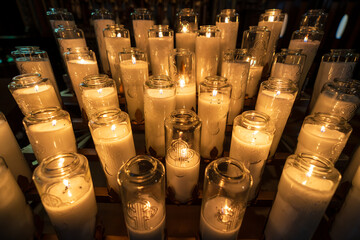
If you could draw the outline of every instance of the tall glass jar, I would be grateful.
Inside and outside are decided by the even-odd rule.
[[[86,41],[85,39],[84,32],[75,25],[76,26],[70,27],[65,27],[61,25],[55,29],[55,36],[57,40],[58,43],[61,56],[64,57],[64,53],[68,51],[71,49],[78,47],[83,47],[83,48],[87,47]]]
[[[136,124],[140,124],[144,122],[144,83],[148,80],[149,76],[148,64],[147,60],[146,53],[136,48],[125,49],[119,53],[120,65],[120,69],[122,82],[124,89],[127,108],[131,121]]]
[[[201,121],[194,111],[186,109],[177,109],[167,116],[165,120],[165,137],[166,149],[170,148],[171,144],[176,141],[181,140],[187,143],[187,147],[196,151],[196,152],[200,152],[200,141]]]
[[[49,20],[53,31],[60,25],[67,27],[71,27],[75,26],[75,23],[74,18],[71,12],[68,12],[67,9],[59,8],[49,8],[49,9],[46,13],[47,17]]]
[[[61,108],[61,105],[58,99],[55,91],[53,86],[48,78],[43,78],[37,73],[31,73],[27,74],[24,74],[13,77],[12,81],[8,86],[11,93],[18,105],[23,114],[26,115],[36,110],[48,107],[57,107]]]
[[[246,86],[249,74],[251,56],[246,49],[228,49],[223,52],[223,58],[221,72],[221,76],[222,76],[228,79],[228,83],[232,85],[231,99],[230,101],[229,112],[227,120],[227,124],[232,125],[235,117],[243,111],[246,90]]]
[[[337,161],[342,151],[345,146],[350,135],[352,131],[352,127],[347,123],[345,119],[341,117],[335,116],[325,113],[315,113],[314,115],[310,115],[305,118],[303,123],[298,137],[298,141],[296,149],[294,154],[301,153],[310,153],[314,155],[321,156],[330,160],[334,163]]]
[[[122,203],[125,221],[130,239],[138,240],[145,239],[165,239],[165,232],[164,234],[166,210],[165,205],[165,169],[163,164],[158,160],[152,157],[143,155],[138,155],[128,160],[121,168],[118,175],[118,182],[120,186],[121,192]]]
[[[120,94],[121,86],[120,68],[119,61],[119,53],[123,51],[125,47],[126,48],[131,48],[130,34],[129,30],[125,29],[123,25],[116,24],[112,25],[108,25],[108,27],[104,29],[103,33],[104,37],[105,47],[110,68],[112,77],[116,83],[117,90]]]
[[[286,78],[291,80],[298,85],[300,80],[301,74],[303,70],[306,59],[306,55],[302,54],[302,49],[298,49],[294,50],[290,49],[281,49],[281,52],[276,54],[275,55],[272,65],[271,73],[271,77],[280,77]]]
[[[230,103],[231,85],[228,83],[226,78],[219,76],[208,76],[200,85],[200,92],[198,100],[198,115],[202,122],[201,137],[201,156],[206,159],[215,159],[222,155],[223,151],[223,146],[225,138],[226,122]]]
[[[90,239],[94,239],[97,208],[95,195],[88,162],[85,156],[75,153],[65,153],[53,156],[46,159],[35,169],[33,177],[34,182],[41,199],[43,205],[57,234],[57,237],[61,240]]]
[[[27,115],[23,120],[23,124],[36,158],[39,163],[43,161],[46,158],[58,154],[66,152],[77,152],[77,146],[73,128],[69,113],[56,107],[52,107],[50,108],[46,108],[34,111]]]
[[[284,129],[288,118],[291,112],[298,90],[297,85],[290,80],[282,78],[269,78],[269,80],[262,82],[260,88],[255,108],[255,110],[261,112],[265,113],[270,116],[270,121],[274,123],[275,127],[275,132],[274,137],[270,151],[269,158],[273,157],[281,138]]]
[[[309,108],[311,109],[313,108],[320,93],[325,83],[330,82],[336,78],[352,78],[354,70],[356,65],[359,60],[359,54],[357,54],[351,49],[331,49],[329,53],[323,55],[318,72],[315,82],[314,86],[311,100]]]
[[[179,11],[176,15],[176,36],[176,47],[177,49],[182,48],[187,49],[192,52],[195,53],[195,42],[197,34],[198,26],[198,14],[192,9],[188,8],[184,8]]]
[[[150,58],[151,63],[152,75],[169,75],[169,62],[168,57],[170,53],[174,47],[174,31],[170,29],[168,25],[155,25],[148,31],[148,38]]]
[[[324,9],[310,9],[303,15],[301,20],[300,23],[300,27],[304,26],[307,27],[315,27],[322,31],[324,30],[324,29],[328,14],[327,13],[326,14]]]
[[[105,175],[107,179],[109,194],[115,198],[120,198],[120,190],[117,181],[117,174],[121,166],[129,159],[135,156],[136,154],[132,132],[128,114],[122,111],[118,108],[114,108],[99,112],[90,119],[89,126],[93,140],[95,145],[96,151],[99,156]],[[117,194],[114,197],[113,193]]]
[[[277,42],[280,36],[285,17],[285,13],[282,13],[281,9],[267,9],[264,13],[260,15],[259,19],[258,26],[266,26],[270,32],[270,36],[268,45],[265,59],[263,75],[267,75],[270,70],[271,63],[273,58],[273,56],[275,53]]]
[[[51,82],[57,95],[59,102],[62,103],[61,95],[60,94],[56,81],[50,61],[47,52],[39,49],[39,47],[35,46],[21,46],[15,48],[18,49],[10,53],[15,57],[15,61],[20,74],[34,73],[38,73],[44,78],[48,78]]]
[[[90,120],[91,116],[99,112],[106,110],[106,109],[119,108],[119,102],[116,88],[116,84],[114,80],[110,78],[105,74],[97,74],[93,75],[89,75],[85,77],[83,82],[80,85],[81,95],[84,106],[85,112]]]
[[[196,40],[195,50],[196,64],[196,74],[197,88],[199,91],[200,83],[204,81],[206,76],[216,75],[220,57],[220,50],[221,32],[216,26],[210,25],[206,25],[204,26],[200,26]]]
[[[191,110],[196,111],[196,95],[195,64],[195,58],[194,53],[187,49],[174,49],[170,52],[169,57],[170,77],[176,84],[176,109],[184,108]]]
[[[148,81],[145,82],[144,89],[144,102],[145,124],[145,135],[146,149],[148,153],[155,157],[165,157],[165,138],[164,121],[167,116],[171,114],[171,112],[175,110],[176,104],[176,90],[174,82],[167,76],[163,75],[157,76],[151,76]]]
[[[107,25],[113,25],[116,23],[113,19],[113,14],[109,11],[106,9],[94,9],[91,14],[91,16],[93,21],[95,34],[99,52],[100,60],[103,72],[108,74],[110,71],[109,63],[107,57],[104,38],[104,34],[103,32],[106,27],[107,29]]]
[[[231,158],[221,158],[212,162],[206,167],[205,172],[202,203],[200,217],[200,230],[201,238],[213,240],[217,239],[230,240],[237,239],[237,235],[241,225],[245,212],[249,193],[252,186],[252,176],[243,163]]]
[[[151,12],[148,9],[144,8],[135,8],[131,15],[132,22],[134,35],[136,44],[136,47],[143,51],[147,56],[148,61],[150,58],[149,52],[148,37],[148,31],[154,24],[155,26],[155,22],[152,18]]]
[[[3,158],[0,156],[0,195],[1,199],[0,210],[0,221],[1,225],[0,238],[3,239],[19,239],[30,240],[34,239],[35,228],[34,224],[33,215],[30,207],[27,203],[25,198],[12,173],[8,168]]]
[[[302,54],[306,55],[306,59],[299,83],[299,90],[302,90],[305,83],[305,80],[308,73],[316,55],[318,49],[324,33],[317,28],[313,27],[301,27],[300,29],[293,32],[288,49],[302,49]]]
[[[275,130],[273,125],[270,121],[270,117],[266,114],[252,110],[250,111],[246,111],[235,118],[233,128],[229,156],[245,164],[251,173],[253,180],[253,185],[250,191],[249,200],[253,200],[256,196],[260,187],[262,175],[269,153]]]
[[[83,111],[84,107],[82,100],[80,86],[86,76],[94,74],[99,74],[98,66],[95,54],[91,49],[90,51],[87,47],[83,48],[74,48],[70,48],[68,52],[64,54],[67,66],[68,73],[77,99],[80,107],[81,111]]]
[[[330,82],[326,83],[323,87],[321,92],[312,110],[312,113],[321,112],[343,117],[346,121],[350,121],[355,114],[357,109],[360,105],[360,81],[352,79],[343,79],[337,78]]]
[[[330,160],[312,155],[303,153],[296,155],[292,155],[287,158],[280,180],[276,197],[271,210],[265,230],[265,235],[266,239],[311,239],[339,183],[341,176]]]
[[[347,182],[351,183],[355,175],[357,170],[360,165],[360,145],[358,144],[355,148],[352,154],[351,159],[350,161],[349,159],[349,164],[348,164],[344,173],[342,177],[342,182]]]

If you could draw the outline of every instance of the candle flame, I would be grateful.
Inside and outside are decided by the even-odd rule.
[[[69,188],[70,188],[70,184],[68,180],[66,179],[64,179],[63,182],[64,186],[65,184],[65,189],[64,193],[67,192],[68,196],[71,197],[72,197],[72,194]]]
[[[39,88],[38,84],[37,86],[36,84],[34,88],[37,93],[39,89]]]
[[[101,94],[103,89],[99,89],[96,91],[100,94]]]
[[[61,168],[63,167],[63,164],[65,160],[64,158],[60,158],[59,160],[58,167]]]
[[[180,151],[181,158],[186,158],[187,156],[188,151],[187,148],[182,148]]]
[[[310,165],[310,166],[309,170],[306,174],[307,177],[311,177],[312,175],[313,170],[315,166],[316,165]],[[306,180],[301,183],[304,185],[306,185],[307,181],[308,180]]]
[[[322,126],[320,131],[323,133],[325,132],[325,126]]]
[[[135,56],[132,55],[132,63],[135,64],[136,64],[136,60]]]
[[[159,37],[163,37],[163,32],[159,32]]]
[[[304,42],[308,42],[308,36],[305,36],[304,38]]]
[[[117,33],[117,37],[122,37],[121,34],[122,33]]]
[[[259,131],[255,130],[253,133],[252,143],[255,143],[256,137],[256,136]]]
[[[217,90],[213,90],[212,93],[212,94],[213,97],[217,96],[218,91]]]
[[[52,121],[52,126],[56,126],[57,121],[55,120]]]
[[[116,127],[116,125],[114,123],[111,127],[111,130],[114,131],[115,131]]]
[[[206,32],[206,36],[207,38],[211,38],[211,32]]]
[[[270,22],[274,22],[275,16],[269,16],[268,22],[269,21]]]
[[[163,94],[163,90],[161,88],[159,91],[160,94]]]
[[[185,87],[185,80],[182,76],[179,81],[179,84],[181,88]]]
[[[225,19],[225,23],[229,23],[229,18],[227,16]]]
[[[183,26],[181,31],[184,33],[187,33],[189,31],[187,27],[188,26]]]
[[[278,91],[276,92],[276,96],[280,95],[280,93],[282,92]]]

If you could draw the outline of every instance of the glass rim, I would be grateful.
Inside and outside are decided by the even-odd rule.
[[[23,122],[27,124],[34,124],[41,123],[50,122],[57,119],[66,118],[70,120],[70,116],[68,112],[64,110],[59,107],[48,107],[40,109],[39,109],[32,111],[24,117]]]
[[[190,126],[197,125],[201,125],[201,121],[199,117],[194,111],[187,109],[177,109],[173,111],[165,118],[165,123],[170,124],[174,124],[178,123],[182,125],[182,126],[186,125]]]
[[[244,180],[248,176],[251,178],[250,172],[249,171],[243,163],[233,158],[229,157],[223,157],[215,160],[210,163],[206,169],[208,169],[212,168],[215,173],[219,176],[221,180],[219,181],[226,183],[237,183]],[[230,166],[230,165],[234,167],[238,170],[238,174],[233,174],[231,175],[221,169],[221,168],[224,164],[228,166]]]
[[[312,124],[314,123],[318,125],[323,124],[324,127],[330,129],[337,130],[341,130],[341,132],[351,132],[352,128],[350,124],[348,123],[346,119],[340,116],[334,115],[327,113],[320,112],[316,112],[313,114],[309,115],[305,117],[303,126],[304,125],[308,124]],[[311,121],[311,123],[307,123],[307,121]]]
[[[11,82],[9,83],[8,87],[9,89],[26,88],[32,87],[32,86],[48,82],[50,80],[47,78],[42,78],[40,74],[38,73],[27,73],[25,74],[18,75],[14,77],[13,77]],[[31,81],[27,83],[26,80],[26,79],[28,79]],[[25,81],[25,83],[21,83],[20,81]]]
[[[174,88],[175,90],[175,83],[169,76],[165,75],[153,75],[149,77],[149,79],[145,82],[145,86],[151,89],[159,89]]]
[[[261,85],[262,86],[267,90],[277,90],[288,93],[294,93],[298,92],[298,88],[296,84],[291,80],[286,78],[274,77],[269,77],[268,80],[262,82]]]
[[[114,124],[115,122],[121,124],[127,124],[128,122],[128,118],[129,118],[127,113],[120,110],[122,109],[119,108],[110,108],[112,109],[107,109],[96,113],[92,115],[88,123],[89,127],[91,128],[97,126],[108,126]]]
[[[247,129],[252,130],[260,131],[274,134],[275,132],[275,128],[271,122],[270,120],[270,116],[265,113],[254,110],[247,110],[249,111],[245,111],[241,114],[235,117],[233,126],[240,126]]]

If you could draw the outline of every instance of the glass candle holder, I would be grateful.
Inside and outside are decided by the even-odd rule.
[[[92,117],[89,122],[89,126],[96,150],[98,154],[107,180],[109,192],[111,193],[115,192],[120,198],[120,190],[117,181],[117,174],[121,166],[129,159],[137,155],[136,154],[130,121],[127,113],[123,112],[118,108],[102,111]]]
[[[80,87],[83,105],[89,120],[91,116],[99,112],[106,110],[106,109],[119,108],[119,103],[115,81],[107,76],[106,74],[97,74],[93,75],[89,75],[85,77],[83,82],[80,83]]]
[[[18,143],[10,127],[4,114],[0,111],[0,135],[2,136],[0,140],[0,149],[1,155],[4,159],[8,167],[17,181],[19,178],[25,177],[30,183],[31,181],[32,173],[26,160],[22,153]]]
[[[130,49],[125,49],[119,53],[120,64],[120,68],[122,83],[124,87],[125,96],[126,100],[127,108],[131,121],[136,124],[140,124],[144,122],[144,83],[148,80],[149,76],[149,72],[147,60],[146,53],[136,48],[132,48]]]
[[[174,82],[167,76],[161,75],[157,76],[151,76],[148,81],[145,82],[144,89],[144,102],[145,124],[145,133],[146,149],[148,153],[155,157],[165,157],[165,139],[164,120],[171,112],[175,110],[176,102],[176,91]]]
[[[354,51],[350,49],[331,49],[329,53],[323,55],[318,72],[315,82],[314,86],[311,100],[310,105],[310,110],[313,108],[320,93],[325,83],[330,82],[336,78],[352,78],[354,70],[359,59],[359,54],[354,53]]]
[[[323,32],[318,29],[314,27],[301,27],[300,29],[293,32],[288,49],[302,49],[302,54],[306,55],[306,59],[299,83],[299,90],[301,91],[304,85],[306,77],[308,73],[316,55],[318,49],[323,36]]]
[[[172,145],[167,151],[166,158],[166,167],[167,189],[168,194],[170,199],[175,202],[181,203],[185,203],[191,200],[196,197],[198,193],[197,188],[198,181],[199,175],[200,161],[200,157],[199,153],[194,150],[187,147],[186,144],[182,144],[182,140],[176,140]]]
[[[255,108],[255,110],[261,112],[265,113],[270,116],[270,121],[274,123],[275,127],[275,132],[274,137],[270,151],[269,158],[273,157],[274,155],[280,140],[288,118],[291,112],[298,90],[297,85],[290,80],[279,78],[269,78],[269,80],[262,82],[260,88]]]
[[[166,214],[165,201],[165,169],[163,164],[158,160],[152,157],[143,155],[139,155],[128,160],[121,168],[118,175],[118,181],[121,191],[122,203],[125,221],[130,239],[138,240],[143,239],[165,239],[165,235],[164,231],[165,227],[165,218]]]
[[[48,8],[50,9],[46,12],[47,18],[48,18],[53,31],[60,25],[67,27],[71,27],[75,26],[75,23],[74,18],[71,12],[68,12],[67,9],[61,8]]]
[[[343,79],[337,78],[330,82],[325,84],[311,112],[312,113],[321,112],[343,117],[346,121],[350,121],[355,114],[357,109],[360,104],[360,81],[351,79]]]
[[[274,125],[270,122],[270,118],[267,114],[251,110],[253,111],[246,111],[235,118],[233,127],[231,143],[229,155],[232,158],[244,163],[248,168],[253,179],[253,185],[250,191],[249,200],[253,200],[256,196],[259,190],[263,171],[268,157],[274,134]]]
[[[168,25],[155,25],[149,30],[148,35],[149,51],[150,55],[151,67],[153,75],[169,75],[169,62],[168,57],[171,51],[174,47],[174,31],[170,29]]]
[[[94,28],[96,39],[98,46],[98,48],[102,70],[106,73],[110,73],[110,69],[108,59],[107,57],[103,31],[107,28],[107,25],[113,25],[116,23],[113,19],[113,14],[109,11],[106,9],[94,9],[91,14],[92,20],[93,20]]]
[[[196,111],[196,91],[195,68],[195,58],[194,53],[187,49],[173,49],[169,55],[170,78],[176,83],[176,109],[184,108],[191,110]]]
[[[215,159],[222,155],[223,151],[223,146],[225,138],[226,123],[230,102],[231,85],[227,83],[227,79],[219,76],[210,76],[205,78],[204,82],[200,84],[200,92],[198,100],[198,115],[202,122],[201,137],[201,156],[206,159]]]
[[[357,145],[354,150],[352,154],[351,159],[348,164],[344,173],[342,177],[342,182],[347,182],[351,183],[355,175],[357,170],[360,165],[360,145]]]
[[[70,27],[69,26],[65,27],[61,25],[55,29],[55,36],[57,40],[58,43],[61,56],[64,57],[64,53],[68,52],[70,50],[68,49],[73,49],[79,47],[85,48],[87,46],[84,34],[84,32],[76,26]]]
[[[277,42],[280,36],[285,17],[285,14],[281,12],[281,9],[268,9],[264,11],[266,12],[262,14],[261,14],[259,19],[258,26],[266,26],[270,32],[270,36],[266,54],[263,74],[267,75],[270,69],[270,67],[276,48]]]
[[[1,224],[0,239],[34,239],[35,231],[34,220],[32,212],[30,207],[27,203],[25,198],[12,173],[8,168],[3,158],[0,156],[0,195],[1,199],[0,212],[0,220]],[[8,159],[12,161],[14,159]]]
[[[29,140],[34,152],[36,159],[40,163],[46,158],[58,154],[66,152],[77,152],[77,145],[69,113],[61,109],[52,107],[53,108],[46,108],[34,111],[29,114],[22,120]]]
[[[48,107],[57,107],[61,108],[61,105],[58,99],[55,91],[49,79],[43,78],[37,73],[30,73],[28,74],[24,74],[13,77],[12,81],[8,86],[11,93],[18,105],[23,114],[26,115],[36,110]]]
[[[200,152],[200,141],[201,121],[194,111],[186,109],[177,109],[167,116],[165,120],[165,141],[166,145],[165,149],[170,148],[173,142],[176,142],[180,140],[186,143],[188,148],[197,151],[195,152]]]
[[[306,59],[306,55],[302,54],[302,50],[301,49],[293,50],[285,49],[281,49],[281,52],[276,54],[275,55],[272,65],[271,73],[270,76],[273,77],[286,78],[291,80],[298,85],[300,80],[301,74],[303,70]]]
[[[80,86],[86,76],[95,74],[99,74],[98,66],[94,52],[85,47],[86,48],[70,48],[68,52],[64,54],[67,66],[68,73],[80,108],[83,112],[84,106],[82,100]]]
[[[85,156],[75,153],[65,153],[46,158],[35,170],[33,176],[34,183],[41,198],[42,203],[60,240],[81,239],[90,239],[94,238],[97,209],[95,195],[88,162]]]
[[[49,58],[47,52],[39,49],[39,47],[35,46],[21,46],[16,48],[17,50],[11,52],[12,56],[14,56],[17,68],[21,74],[34,73],[38,73],[44,78],[48,78],[52,84],[57,95],[59,102],[62,103],[61,95],[60,94]]]
[[[104,39],[105,47],[110,68],[112,77],[116,83],[118,93],[120,93],[121,85],[120,68],[119,57],[119,53],[123,51],[125,47],[126,49],[131,47],[130,35],[129,30],[125,29],[123,25],[115,24],[113,25],[108,25],[108,27],[104,29],[103,33],[104,35]]]
[[[298,137],[298,141],[296,149],[294,154],[303,153],[309,153],[317,156],[321,156],[330,160],[334,163],[337,161],[342,151],[345,146],[350,135],[352,131],[352,127],[341,117],[335,116],[325,113],[315,113],[314,115],[310,115],[306,117],[303,123]]]
[[[187,49],[192,52],[195,53],[195,41],[197,36],[198,24],[198,14],[192,9],[188,8],[184,8],[179,11],[176,15],[176,47],[177,49],[184,48],[182,49]]]
[[[326,14],[324,9],[310,9],[303,15],[301,20],[300,23],[300,27],[304,27],[302,26],[309,27],[315,27],[319,29],[321,31],[325,30],[324,29],[328,14],[327,13]]]
[[[148,38],[148,32],[150,28],[154,25],[155,25],[155,21],[152,18],[151,12],[145,8],[135,8],[131,15],[132,22],[134,35],[136,44],[136,47],[140,49],[142,51],[147,55],[147,59],[150,59],[149,51]]]
[[[288,239],[292,238],[311,239],[339,183],[341,176],[334,166],[332,162],[328,159],[307,154],[301,154],[297,155],[292,155],[287,158],[280,180],[276,197],[271,210],[265,230],[265,237],[268,239]]]
[[[200,26],[196,40],[195,52],[196,62],[196,75],[197,87],[199,91],[200,83],[205,80],[205,77],[217,74],[217,70],[220,57],[220,50],[221,32],[216,26],[210,25],[206,25],[204,26]]]
[[[232,85],[231,99],[230,101],[228,118],[227,119],[227,124],[232,125],[235,117],[242,112],[244,104],[246,90],[246,86],[248,78],[250,66],[250,61],[251,55],[247,53],[247,49],[228,49],[223,52],[223,59],[222,63],[221,76],[222,76],[228,79],[228,83]]]
[[[205,172],[203,194],[200,217],[200,233],[202,239],[218,239],[231,240],[236,239],[245,213],[248,197],[252,184],[252,178],[249,172],[243,163],[231,158],[221,158],[212,162],[206,167]]]

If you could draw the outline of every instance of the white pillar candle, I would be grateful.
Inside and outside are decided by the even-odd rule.
[[[272,77],[286,78],[291,80],[298,85],[299,83],[300,78],[301,74],[301,66],[296,64],[278,63],[278,62],[273,64],[270,77],[271,76]]]
[[[258,92],[259,84],[259,83],[261,79],[263,68],[263,66],[250,66],[248,78],[246,88],[246,95],[248,98],[252,98],[255,97]]]
[[[154,20],[133,20],[132,22],[133,26],[134,34],[136,45],[136,47],[140,49],[146,53],[147,55],[147,59],[150,59],[149,49],[148,36],[148,30],[155,24]]]
[[[178,48],[189,49],[190,51],[195,53],[195,43],[197,35],[197,33],[193,32],[180,32],[182,33],[177,33],[175,34],[176,40],[176,48]]]
[[[192,199],[194,190],[197,185],[199,176],[200,158],[199,154],[195,151],[189,148],[173,147],[167,151],[166,160],[166,169],[167,187],[170,188],[172,193],[173,191],[175,200],[184,203]]]
[[[23,155],[16,139],[4,115],[0,111],[0,154],[4,159],[11,172],[17,181],[19,176],[25,176],[30,183],[32,174],[32,173],[27,162]]]
[[[239,22],[216,22],[216,26],[221,30],[220,51],[219,67],[221,73],[222,60],[223,52],[229,49],[235,49],[237,40],[238,32]]]
[[[170,53],[170,51],[174,48],[173,37],[173,36],[169,37],[148,37],[150,55],[151,65],[151,67],[153,75],[169,75],[169,66],[168,57]]]
[[[182,86],[181,80],[180,78],[180,83],[176,90],[176,109],[180,109],[183,108],[195,111],[196,109],[196,87],[195,83],[184,86]]]
[[[57,38],[59,45],[60,49],[60,53],[62,57],[66,51],[67,53],[68,51],[68,49],[73,49],[77,47],[84,47],[88,46],[86,44],[85,38],[72,38],[74,39],[68,38]]]
[[[29,240],[34,239],[35,228],[34,224],[33,215],[30,207],[27,205],[26,200],[14,177],[6,166],[2,159],[0,157],[0,196],[1,200],[0,207],[0,239],[19,239]],[[7,139],[8,141],[11,139]]]

